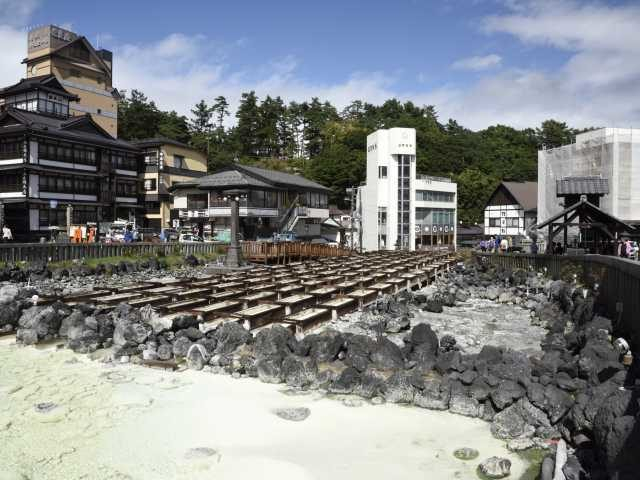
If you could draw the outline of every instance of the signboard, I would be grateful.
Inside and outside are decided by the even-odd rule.
[[[425,225],[424,227],[424,231],[427,232],[431,231],[430,230],[430,226],[429,225]]]
[[[56,209],[58,205],[58,201],[56,200],[50,200],[49,203],[50,208],[52,209]]]
[[[415,228],[415,232],[417,233],[421,232],[419,231],[421,230],[419,225],[416,225]]]

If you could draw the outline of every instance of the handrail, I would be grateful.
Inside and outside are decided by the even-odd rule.
[[[513,269],[529,269],[545,273],[550,277],[556,279],[564,277],[565,280],[579,282],[595,290],[598,304],[614,322],[616,334],[624,336],[636,348],[640,348],[640,262],[617,257],[594,254],[564,255],[538,254],[498,254],[476,253],[476,256],[491,264]]]

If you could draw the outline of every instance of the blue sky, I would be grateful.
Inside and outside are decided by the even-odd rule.
[[[25,73],[13,61],[24,56],[26,26],[51,23],[68,27],[115,52],[115,86],[126,91],[138,87],[161,106],[185,113],[200,98],[211,99],[222,93],[235,104],[242,91],[255,89],[260,97],[269,94],[300,101],[316,95],[342,107],[354,98],[379,103],[390,97],[435,105],[443,120],[452,117],[475,130],[498,122],[520,127],[533,126],[552,116],[577,126],[600,125],[623,126],[640,125],[640,112],[630,99],[640,94],[640,33],[640,9],[635,2],[589,2],[574,0],[355,0],[308,2],[286,0],[256,1],[112,1],[99,7],[85,1],[0,0],[0,42],[8,47],[0,53],[0,82],[9,83]]]

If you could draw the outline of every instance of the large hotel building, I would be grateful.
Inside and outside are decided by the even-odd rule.
[[[15,84],[0,90],[0,223],[11,227],[15,240],[32,241],[47,236],[53,227],[67,227],[67,206],[72,206],[71,224],[79,226],[109,222],[118,219],[136,222],[138,226],[157,229],[170,227],[168,187],[175,182],[203,175],[206,171],[206,158],[188,146],[165,139],[157,139],[132,143],[117,139],[117,107],[119,95],[112,85],[112,53],[106,50],[95,50],[86,38],[54,26],[45,26],[28,33],[28,57],[24,60],[27,76]]]

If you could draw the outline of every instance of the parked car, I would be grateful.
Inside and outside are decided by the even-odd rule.
[[[199,243],[204,241],[202,238],[197,235],[196,235],[189,233],[183,233],[185,234],[180,234],[179,239],[178,238],[179,243]]]
[[[292,231],[287,231],[278,234],[274,234],[274,242],[294,242],[298,240],[296,233]]]

